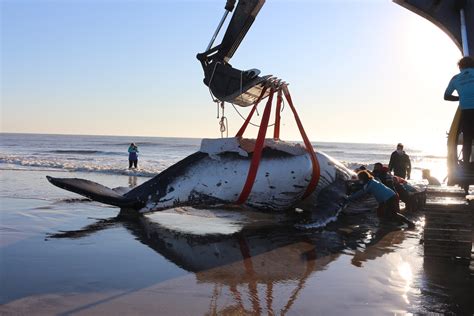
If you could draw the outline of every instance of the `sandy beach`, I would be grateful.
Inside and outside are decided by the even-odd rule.
[[[2,198],[1,230],[1,313],[5,315],[30,314],[94,315],[115,313],[126,314],[194,315],[215,314],[286,314],[291,315],[320,314],[396,314],[433,312],[471,314],[474,310],[471,294],[473,288],[472,267],[455,262],[424,259],[420,236],[423,223],[423,214],[414,215],[418,227],[414,232],[381,226],[371,212],[356,216],[340,216],[339,220],[323,229],[296,229],[287,225],[288,221],[305,222],[300,218],[284,218],[261,214],[236,214],[235,210],[214,210],[178,209],[146,216],[138,221],[122,221],[115,218],[118,209],[83,200],[77,196],[47,185],[43,172],[2,170],[1,187],[18,193],[16,197]],[[101,183],[128,186],[129,177],[116,175],[68,173],[64,176],[85,176]],[[217,227],[217,234],[202,233],[203,226],[208,232]]]

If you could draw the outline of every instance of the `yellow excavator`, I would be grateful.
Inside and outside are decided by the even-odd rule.
[[[394,0],[394,2],[414,12],[432,22],[444,31],[454,42],[461,51],[464,56],[470,56],[470,48],[474,50],[474,0]],[[460,153],[462,149],[462,133],[460,130],[460,109],[458,108],[454,116],[448,135],[448,140],[447,144],[448,150],[447,156],[448,176],[448,185],[458,185],[464,188],[467,195],[470,187],[469,186],[474,184],[474,164],[460,161]],[[470,161],[474,161],[472,157]]]
[[[275,78],[270,75],[260,76],[259,69],[242,70],[232,67],[229,62],[254,21],[257,15],[264,4],[265,0],[233,0],[227,0],[224,14],[205,52],[198,54],[197,57],[204,70],[204,82],[208,87],[214,99],[221,102],[227,102],[243,106],[253,105],[256,101],[266,98],[270,92],[264,87]],[[394,2],[427,19],[443,30],[455,43],[465,56],[469,56],[469,46],[474,50],[474,0],[393,0]],[[474,185],[474,164],[462,163],[460,157],[462,133],[459,128],[460,112],[459,107],[453,120],[448,136],[448,152],[447,156],[448,170],[448,185],[458,185],[464,188],[467,194],[470,185]],[[229,14],[234,12],[220,44],[213,46],[216,38]]]

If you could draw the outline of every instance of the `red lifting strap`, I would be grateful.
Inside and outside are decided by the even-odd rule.
[[[302,137],[307,151],[310,155],[312,163],[313,168],[312,177],[310,182],[303,196],[304,199],[311,194],[314,190],[319,182],[320,174],[320,166],[315,153],[312,145],[308,138],[301,122],[297,113],[295,109],[288,89],[285,84],[282,89],[286,99],[294,115],[294,117]]]
[[[282,89],[279,89],[278,91],[275,118],[274,134],[273,138],[275,139],[279,139],[280,137],[280,123],[281,115],[280,117],[281,110],[282,100],[283,102],[282,93]]]
[[[255,181],[264,145],[265,138],[270,116],[274,91],[273,87],[270,92],[268,100],[263,114],[254,149],[251,162],[248,173],[247,178],[241,193],[236,203],[240,204],[244,203],[247,199],[251,191]],[[242,136],[239,135],[240,131],[239,130],[238,136]],[[249,120],[250,116],[249,114],[249,118],[246,120]]]
[[[256,101],[252,109],[244,123],[236,135],[236,137],[242,137],[257,107],[259,103],[262,99],[268,87],[266,85],[262,90],[261,94],[260,95]]]

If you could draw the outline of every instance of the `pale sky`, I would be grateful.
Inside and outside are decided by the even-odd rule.
[[[201,1],[155,0],[120,1],[116,0],[1,0],[1,132],[197,137],[219,137],[216,109],[202,80],[204,75],[195,55],[204,50],[223,12],[224,0]],[[342,0],[298,1],[268,0],[231,62],[234,67],[242,69],[259,68],[263,74],[273,74],[290,83],[290,91],[310,139],[314,141],[366,142],[375,143],[444,143],[457,104],[442,101],[444,90],[449,80],[457,71],[456,63],[462,54],[444,33],[431,23],[388,0]],[[300,139],[288,109],[283,114],[282,138],[292,140]],[[230,125],[230,135],[235,134],[243,121],[229,105],[226,110]],[[256,137],[255,128],[248,130],[247,136]]]

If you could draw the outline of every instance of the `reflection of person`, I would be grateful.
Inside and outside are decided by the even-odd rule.
[[[358,173],[358,179],[362,182],[363,188],[357,192],[353,193],[348,200],[353,201],[358,199],[367,194],[372,194],[380,206],[379,208],[380,212],[378,215],[387,220],[392,221],[396,221],[401,223],[405,223],[411,228],[415,227],[414,223],[409,220],[404,216],[400,214],[399,200],[397,194],[392,190],[380,182],[374,179],[375,178],[366,171],[362,171]]]
[[[133,188],[137,186],[137,176],[135,175],[130,175],[129,178],[128,183],[130,188]]]
[[[381,226],[375,233],[375,234],[369,242],[365,244],[364,250],[356,250],[352,259],[351,262],[354,266],[361,267],[363,262],[370,260],[374,260],[382,256],[395,251],[398,248],[395,246],[401,244],[404,240],[406,236],[404,231],[396,229],[389,227]]]
[[[409,156],[405,153],[403,144],[399,143],[396,150],[391,155],[390,161],[388,167],[390,172],[394,171],[394,175],[406,179],[410,179],[411,171],[411,162]]]
[[[440,186],[441,184],[439,180],[432,176],[431,177],[430,170],[428,169],[423,169],[422,172],[422,178],[427,180],[429,185],[433,185]]]
[[[474,57],[463,57],[458,63],[460,73],[454,76],[449,83],[444,95],[444,99],[448,101],[459,101],[459,106],[461,111],[460,130],[463,134],[463,163],[469,163],[471,158],[473,137],[474,137]],[[456,90],[458,94],[458,97],[451,94]]]
[[[138,160],[138,147],[133,143],[132,142],[128,149],[129,157],[129,169],[133,168],[131,167],[137,168]]]

